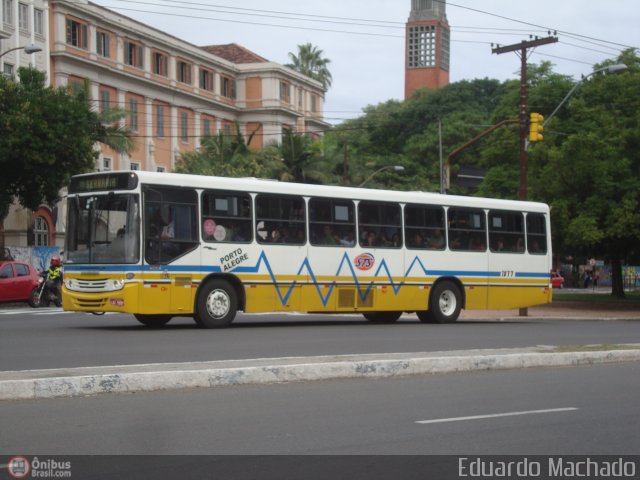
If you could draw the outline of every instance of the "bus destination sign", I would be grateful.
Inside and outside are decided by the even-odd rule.
[[[119,172],[115,173],[88,175],[77,176],[72,178],[69,187],[69,193],[79,193],[97,191],[124,190],[131,190],[136,188],[138,179],[134,173],[128,172]]]

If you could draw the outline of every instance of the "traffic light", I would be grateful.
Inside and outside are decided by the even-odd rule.
[[[529,141],[532,143],[542,141],[544,137],[541,132],[542,132],[544,128],[542,124],[544,117],[538,113],[531,113],[530,118]]]

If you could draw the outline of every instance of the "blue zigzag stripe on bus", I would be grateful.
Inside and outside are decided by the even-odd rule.
[[[501,276],[501,272],[495,271],[428,270],[416,254],[401,281],[395,283],[384,258],[373,276],[377,278],[383,269],[395,295],[399,293],[406,280],[416,267],[420,275],[437,277],[444,276],[479,277],[488,277],[497,278]],[[289,286],[279,287],[284,282],[278,282],[264,249],[255,265],[238,267],[231,272],[236,273],[243,273],[254,274],[259,273],[262,264],[266,268],[282,305],[286,305],[294,288],[299,282],[295,279]],[[365,302],[376,282],[360,283],[349,256],[345,251],[334,277],[338,277],[342,273],[344,265],[346,264],[356,286],[357,291],[361,301]],[[306,268],[323,306],[327,305],[337,283],[334,279],[331,283],[326,295],[322,294],[321,285],[329,283],[318,281],[309,260],[305,258],[295,276],[300,276]],[[171,272],[191,272],[198,271],[210,273],[220,273],[222,269],[218,266],[203,266],[199,268],[195,266],[187,266],[163,265],[161,269]],[[85,265],[78,269],[87,270],[114,271],[130,271],[139,270],[140,266],[120,266],[94,265],[89,268]],[[515,278],[547,278],[549,274],[537,272],[515,272]],[[141,269],[145,272],[153,272],[160,271],[157,266],[146,265]],[[75,270],[72,265],[66,265],[65,269],[70,271]]]

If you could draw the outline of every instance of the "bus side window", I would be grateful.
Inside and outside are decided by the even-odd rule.
[[[527,236],[527,248],[529,253],[534,254],[541,254],[543,255],[547,253],[546,219],[543,214],[528,213],[526,218]]]
[[[257,194],[256,199],[256,238],[259,244],[279,244],[302,245],[306,244],[306,235],[305,202],[303,197],[265,194]]]

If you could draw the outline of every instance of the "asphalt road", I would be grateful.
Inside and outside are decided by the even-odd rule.
[[[0,314],[0,367],[2,371],[89,366],[159,363],[322,355],[413,352],[554,345],[640,343],[640,321],[557,320],[465,321],[449,325],[420,324],[415,317],[407,317],[392,325],[372,325],[358,316],[284,315],[239,315],[232,327],[224,330],[204,330],[197,328],[190,318],[175,319],[163,329],[155,330],[142,326],[131,316],[118,314],[99,316],[52,310],[14,310]]]
[[[0,454],[44,455],[99,454],[408,454],[498,454],[503,455],[636,454],[640,453],[640,411],[637,400],[640,396],[640,364],[504,371],[411,377],[382,380],[351,380],[256,386],[231,387],[152,393],[12,402],[0,402],[3,434],[0,438]]]

